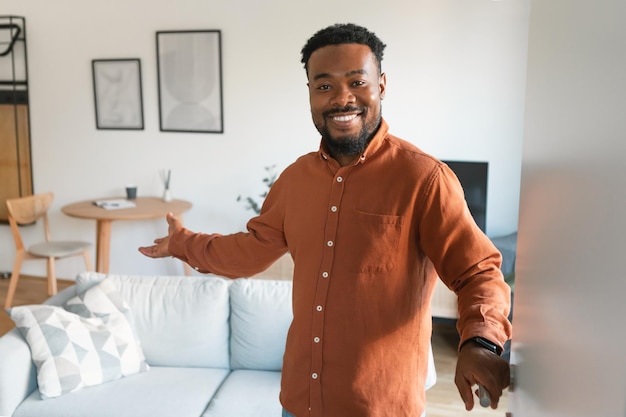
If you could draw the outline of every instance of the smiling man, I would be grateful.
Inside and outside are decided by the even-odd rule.
[[[384,96],[386,76],[380,72],[378,61],[369,46],[360,44],[342,44],[326,46],[312,51],[305,48],[303,54],[307,55],[305,64],[309,81],[310,104],[313,121],[331,155],[339,161],[341,165],[348,165],[363,152],[380,126],[382,120],[381,111],[381,101]]]
[[[430,302],[438,276],[458,295],[460,344],[455,382],[468,411],[474,407],[472,385],[482,384],[491,396],[491,406],[496,408],[503,389],[509,385],[508,364],[498,356],[512,329],[507,317],[510,305],[509,290],[500,271],[501,255],[475,223],[467,207],[458,179],[445,164],[391,133],[380,111],[386,88],[386,76],[380,69],[385,46],[373,32],[350,23],[325,27],[310,38],[301,52],[307,75],[312,119],[321,136],[320,149],[299,158],[280,175],[267,196],[260,214],[248,222],[248,232],[228,235],[193,233],[168,214],[168,235],[139,250],[150,257],[176,256],[202,272],[234,277],[251,276],[265,269],[288,250],[294,260],[293,295],[294,318],[288,334],[284,356],[280,399],[287,417],[417,417],[425,410],[425,389],[431,332]]]

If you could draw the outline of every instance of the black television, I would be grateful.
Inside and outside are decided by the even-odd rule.
[[[481,230],[486,233],[487,192],[488,178],[488,162],[457,161],[441,160],[448,165],[457,176],[462,186],[469,209],[475,221]]]

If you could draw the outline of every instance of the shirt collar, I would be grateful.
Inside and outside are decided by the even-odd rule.
[[[363,163],[370,157],[378,151],[382,146],[384,141],[388,134],[389,126],[382,117],[380,126],[378,130],[364,151],[357,160],[354,164]],[[320,144],[319,154],[322,159],[327,160],[333,159],[330,155],[327,148],[322,140]]]

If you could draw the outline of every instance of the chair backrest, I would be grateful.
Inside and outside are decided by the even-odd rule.
[[[43,220],[44,232],[46,241],[50,241],[50,235],[48,223],[47,212],[52,203],[54,196],[53,192],[48,192],[29,196],[11,199],[7,199],[6,203],[8,211],[8,218],[17,249],[19,250],[24,248],[18,226],[23,225],[31,224],[42,218]]]

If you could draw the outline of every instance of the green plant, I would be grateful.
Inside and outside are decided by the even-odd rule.
[[[240,194],[237,198],[237,202],[242,201],[246,204],[246,209],[253,210],[257,215],[260,214],[261,208],[264,200],[268,193],[278,176],[278,174],[275,169],[277,165],[274,165],[265,167],[266,175],[261,181],[266,185],[267,189],[263,193],[258,195],[259,200],[256,199],[250,196],[244,198]]]

